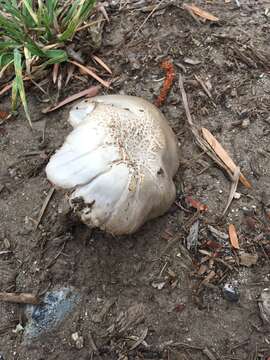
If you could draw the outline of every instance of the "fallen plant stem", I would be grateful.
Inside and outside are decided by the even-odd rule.
[[[136,37],[139,32],[147,22],[154,13],[160,6],[164,1],[165,0],[161,0],[152,10],[147,16],[139,27],[136,31],[134,37]]]
[[[31,304],[35,305],[40,303],[40,301],[39,297],[33,294],[27,293],[16,293],[0,292],[0,301],[10,302],[12,303]]]
[[[92,58],[101,66],[110,74],[112,75],[112,71],[111,70],[105,62],[97,56],[95,55],[93,55]]]
[[[47,196],[43,204],[41,209],[35,226],[35,229],[36,231],[42,219],[45,212],[50,201],[55,190],[53,187],[49,190],[49,191]]]
[[[108,88],[110,87],[110,83],[109,82],[104,80],[101,78],[93,71],[87,67],[83,65],[78,62],[73,60],[69,60],[69,64],[70,63],[78,67],[86,73],[102,84],[104,87]]]
[[[181,74],[179,76],[179,87],[181,92],[183,104],[189,126],[197,144],[201,149],[207,153],[207,155],[223,169],[226,171],[231,180],[231,181],[235,182],[235,178],[234,175],[237,167],[231,158],[222,146],[209,131],[205,128],[200,129],[194,125],[189,108],[187,97],[184,87],[183,80]],[[251,188],[251,185],[241,172],[238,178],[246,188]],[[201,137],[200,131],[203,135]]]
[[[199,76],[195,75],[194,76],[197,81],[201,86],[204,91],[211,101],[214,107],[216,107],[216,105],[213,99],[212,95],[207,87],[204,83],[202,79]]]
[[[179,87],[181,92],[183,104],[190,129],[193,135],[198,146],[215,162],[222,168],[226,171],[231,180],[233,179],[233,176],[229,169],[227,168],[214,152],[206,140],[203,139],[199,132],[199,131],[198,127],[194,125],[189,108],[187,97],[184,87],[183,80],[181,74],[179,76]]]
[[[223,216],[225,215],[233,199],[236,192],[240,176],[240,168],[238,167],[236,167],[235,172],[233,176],[233,180],[231,184],[231,187],[229,197],[227,203],[223,212],[222,215]]]

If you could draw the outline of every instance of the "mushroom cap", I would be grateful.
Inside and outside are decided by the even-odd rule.
[[[73,189],[69,198],[70,205],[79,216],[84,223],[91,227],[98,227],[115,235],[119,235],[133,233],[148,220],[161,215],[168,210],[175,198],[175,186],[172,180],[179,166],[179,151],[176,138],[162,113],[153,105],[147,101],[138,97],[119,95],[104,95],[82,101],[73,107],[70,112],[69,121],[74,129],[67,137],[63,145],[51,158],[46,168],[47,177],[55,185],[64,189]]]

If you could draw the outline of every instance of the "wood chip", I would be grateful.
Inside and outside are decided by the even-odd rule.
[[[219,21],[219,18],[208,12],[193,4],[183,4],[183,8],[189,11],[191,11],[196,15],[204,19],[205,20],[213,21],[215,22]]]
[[[240,260],[240,264],[247,267],[251,267],[251,266],[256,264],[258,260],[258,256],[257,254],[253,254],[245,253],[245,252],[239,255]]]
[[[228,229],[230,242],[232,247],[239,250],[240,249],[239,244],[238,238],[235,226],[232,224],[230,224]]]

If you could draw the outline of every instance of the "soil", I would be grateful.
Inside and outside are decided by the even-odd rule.
[[[138,2],[114,1],[106,8],[111,22],[104,27],[102,47],[95,53],[109,65],[116,79],[109,93],[137,95],[153,101],[159,93],[164,75],[159,63],[166,58],[174,64],[176,77],[173,88],[161,109],[167,118],[178,137],[182,154],[180,167],[176,178],[177,200],[168,213],[148,223],[135,235],[116,238],[97,230],[91,231],[86,227],[63,216],[57,211],[64,193],[55,190],[37,230],[36,221],[51,186],[46,179],[44,168],[51,154],[59,147],[70,130],[66,120],[70,105],[46,115],[41,112],[48,104],[44,103],[45,95],[33,86],[27,91],[34,128],[32,132],[21,110],[16,118],[10,119],[0,126],[0,222],[0,290],[43,294],[47,291],[65,286],[75,287],[81,296],[81,302],[57,329],[50,329],[46,335],[29,345],[24,345],[21,332],[14,331],[20,322],[24,327],[23,306],[0,302],[0,351],[3,359],[171,359],[268,359],[270,355],[270,334],[266,324],[261,321],[258,303],[261,291],[270,285],[270,220],[267,212],[270,178],[270,149],[269,145],[270,113],[269,90],[270,26],[268,1],[240,1],[240,8],[237,1],[195,1],[197,5],[219,17],[219,22],[201,22],[181,7],[182,1],[164,1],[152,11],[159,1]],[[231,184],[230,179],[195,143],[187,123],[178,83],[179,72],[183,76],[191,113],[196,124],[208,128],[225,148],[252,184],[251,190],[238,185],[239,199],[234,199],[225,218],[220,216],[227,202]],[[200,251],[215,252],[203,245],[209,240],[214,241],[206,226],[211,225],[226,234],[231,223],[236,227],[241,250],[258,255],[257,263],[249,268],[238,263],[237,251],[231,252],[228,239],[226,246],[230,254],[221,258],[223,263],[213,261]],[[91,85],[95,81],[81,77],[73,79],[58,95],[62,99]],[[187,238],[191,225],[199,218],[199,236],[197,248],[187,250]],[[224,298],[222,290],[226,282],[238,287],[240,296],[239,302],[231,302]],[[208,211],[199,214],[188,207],[184,200],[187,194],[207,205]],[[50,80],[44,86],[54,100],[57,96],[56,86]],[[211,99],[196,80],[195,75],[200,77],[211,93]],[[1,99],[1,110],[9,108],[9,96]],[[206,266],[205,274],[199,275],[198,269],[203,258]],[[84,344],[76,344],[72,335],[77,332]],[[41,138],[46,123],[45,141]],[[213,270],[213,277],[206,277]]]

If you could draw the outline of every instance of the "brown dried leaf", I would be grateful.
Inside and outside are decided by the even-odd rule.
[[[59,69],[60,64],[58,63],[56,64],[54,64],[53,67],[53,74],[52,72],[53,83],[55,84],[57,80]]]
[[[9,116],[10,118],[10,113],[9,113],[5,111],[0,111],[0,120],[6,120]]]
[[[91,87],[78,93],[68,97],[56,105],[56,106],[42,110],[42,113],[46,113],[51,112],[62,107],[63,106],[80,98],[85,96],[90,97],[96,96],[98,93],[100,89],[100,86],[91,86]]]
[[[97,56],[95,55],[93,55],[92,58],[100,65],[110,74],[112,74],[112,72],[110,68],[104,63],[104,61]]]
[[[219,18],[208,12],[193,4],[183,4],[183,8],[187,10],[191,11],[196,15],[206,20],[215,21],[219,21]]]
[[[238,238],[235,226],[232,224],[230,224],[228,229],[230,242],[231,242],[231,246],[235,249],[240,249],[239,244]]]
[[[104,87],[108,88],[110,87],[110,83],[109,82],[104,80],[101,78],[93,71],[87,67],[75,61],[72,60],[68,61],[81,69],[86,73],[102,84]]]
[[[201,128],[202,133],[203,137],[215,152],[217,155],[227,167],[231,172],[233,174],[237,171],[237,167],[236,165],[227,152],[218,141],[211,133],[208,129],[204,128]],[[241,172],[240,174],[240,178],[239,179],[245,187],[250,188],[251,188],[251,184],[249,182],[244,176]]]
[[[203,204],[197,200],[191,197],[192,196],[187,196],[185,199],[185,201],[187,205],[196,209],[199,211],[204,212],[208,210],[208,209],[207,205]]]
[[[6,85],[0,90],[0,96],[4,94],[5,92],[9,91],[12,87],[12,83],[10,83]]]
[[[75,67],[73,64],[68,64],[67,72],[66,83],[65,81],[65,85],[66,87],[72,77],[73,73],[74,73]]]

